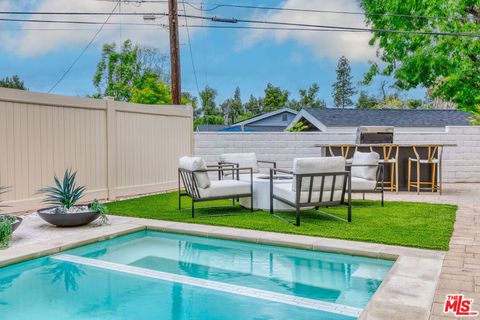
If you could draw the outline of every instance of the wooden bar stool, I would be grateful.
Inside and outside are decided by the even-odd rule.
[[[341,156],[344,157],[347,163],[351,163],[353,158],[353,154],[349,159],[349,152],[351,147],[354,151],[354,152],[357,151],[357,146],[353,146],[350,144],[343,144],[339,145],[328,145],[330,156],[335,156],[333,151],[332,148],[333,147],[339,147],[341,151]]]
[[[432,192],[439,191],[440,195],[442,194],[442,178],[441,161],[443,150],[443,146],[437,145],[426,145],[424,146],[428,150],[426,159],[422,159],[419,154],[417,148],[418,146],[412,146],[415,154],[415,158],[409,157],[408,162],[408,191],[410,191],[412,187],[417,189],[417,194],[419,194],[421,190],[429,190]],[[421,173],[420,169],[422,164],[425,164],[431,166],[431,181],[421,181]],[[416,180],[412,182],[412,176],[411,178],[412,168],[412,163],[416,163]],[[426,187],[422,187],[422,185],[429,185]]]
[[[380,158],[379,162],[384,164],[385,168],[387,164],[390,164],[390,180],[384,181],[384,185],[385,185],[390,187],[390,191],[394,191],[399,192],[398,173],[398,163],[399,149],[399,145],[393,144],[384,144],[382,145],[378,145],[382,150],[382,154],[380,154]],[[370,151],[373,152],[373,146],[370,146]]]

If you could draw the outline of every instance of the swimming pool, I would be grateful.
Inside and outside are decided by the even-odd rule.
[[[38,259],[0,269],[0,314],[7,319],[162,319],[355,319],[366,305],[392,266],[393,261],[272,246],[152,231],[143,231],[71,250],[52,256]]]

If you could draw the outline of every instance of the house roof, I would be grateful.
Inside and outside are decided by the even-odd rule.
[[[309,114],[326,127],[348,127],[371,126],[419,127],[433,127],[456,126],[466,126],[470,125],[469,119],[473,116],[469,113],[458,110],[427,110],[369,109],[330,109],[303,109],[292,122],[296,122],[304,115]]]
[[[263,114],[252,117],[236,123],[233,125],[238,126],[240,126],[250,124],[269,117],[286,112],[293,114],[297,114],[297,111],[287,108],[282,108],[271,112],[263,113]]]
[[[207,124],[203,125],[199,125],[196,127],[196,131],[201,132],[205,132],[220,131],[228,127],[229,126],[222,125]]]

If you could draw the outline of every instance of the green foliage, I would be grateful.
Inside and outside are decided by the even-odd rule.
[[[365,82],[370,83],[375,75],[393,75],[397,81],[397,85],[402,89],[408,89],[420,86],[432,89],[432,96],[457,104],[458,108],[468,111],[474,111],[480,104],[480,75],[478,71],[480,66],[480,42],[477,37],[439,36],[383,33],[376,32],[373,36],[370,43],[379,47],[377,54],[385,67],[381,68],[373,63],[371,69],[365,76]],[[389,1],[371,0],[361,0],[361,4],[366,14],[367,22],[376,29],[411,30],[432,32],[475,33],[480,33],[480,6],[478,0],[453,0],[446,2],[442,0],[421,1],[413,0],[393,0]],[[454,17],[457,19],[433,18],[408,18],[397,16],[403,14],[418,16]]]
[[[0,248],[7,248],[9,245],[10,239],[11,241],[12,228],[11,224],[17,221],[16,217],[9,215],[2,214],[1,216],[0,214]],[[8,191],[8,188],[0,186],[0,195]],[[1,203],[1,198],[0,201]]]
[[[245,111],[253,116],[261,113],[263,109],[263,99],[261,98],[257,98],[252,95],[250,95],[249,99],[244,105],[244,107]]]
[[[356,108],[361,109],[374,109],[378,102],[376,98],[373,96],[369,96],[367,92],[363,91],[361,91],[359,95],[358,102],[357,100]]]
[[[86,188],[85,186],[81,186],[77,187],[75,182],[77,172],[72,172],[72,169],[67,169],[64,174],[62,183],[55,174],[54,178],[55,186],[51,187],[43,188],[39,190],[39,192],[47,195],[44,201],[46,203],[58,206],[65,209],[68,209],[75,205],[79,199],[83,197],[83,193],[85,192]]]
[[[93,83],[98,92],[92,97],[99,98],[110,96],[117,101],[135,102],[146,104],[167,104],[171,103],[170,90],[167,79],[164,74],[162,65],[164,57],[159,54],[157,49],[133,45],[130,40],[126,40],[118,51],[115,43],[103,45],[101,61],[97,64],[97,70],[94,76]]]
[[[336,71],[337,75],[336,82],[332,85],[333,89],[333,93],[334,103],[335,107],[339,108],[343,108],[348,107],[353,105],[351,98],[356,92],[352,82],[353,77],[351,74],[351,69],[348,61],[346,57],[342,56],[338,62]]]
[[[233,98],[226,99],[220,106],[220,108],[223,114],[229,119],[229,123],[235,123],[235,122],[240,115],[244,113],[243,105],[241,99],[240,88],[237,86],[236,90],[235,90]]]
[[[220,116],[214,115],[208,115],[201,117],[194,120],[194,129],[196,129],[198,125],[204,125],[209,124],[216,125],[220,125],[224,124],[224,118]]]
[[[99,212],[100,213],[100,217],[99,217],[101,225],[108,224],[109,221],[107,216],[108,210],[108,209],[105,205],[101,203],[96,199],[94,199],[92,203],[90,205],[90,209],[93,211]]]
[[[28,90],[25,85],[23,81],[17,76],[19,75],[14,75],[11,77],[6,77],[2,79],[0,79],[0,87],[15,89],[24,90]]]
[[[263,100],[263,112],[269,112],[277,110],[286,107],[289,97],[289,93],[287,90],[283,90],[279,87],[275,87],[270,82],[265,89],[265,96]]]
[[[471,124],[471,125],[476,126],[480,126],[480,107],[476,107],[474,111],[470,112],[472,113],[472,117],[469,119]]]
[[[290,132],[302,132],[308,129],[309,127],[308,125],[303,123],[302,121],[298,121],[295,125],[288,130]]]
[[[303,108],[327,108],[326,104],[324,100],[318,98],[318,94],[320,89],[319,84],[314,83],[307,89],[300,89],[299,91],[300,99],[301,100],[297,101],[293,99],[288,103],[288,107],[294,110],[300,111]]]
[[[206,86],[199,94],[201,103],[202,111],[204,116],[208,116],[217,115],[218,111],[216,105],[215,99],[217,95],[217,91],[214,89],[208,86]]]
[[[145,72],[142,76],[138,82],[135,87],[132,88],[132,94],[130,102],[145,104],[172,104],[171,91],[169,86],[163,82],[159,81],[159,77],[156,73]]]
[[[11,239],[12,229],[11,222],[2,218],[2,216],[0,216],[0,248],[7,248],[9,245]]]
[[[449,243],[453,228],[457,207],[452,205],[406,202],[387,202],[383,208],[378,201],[369,201],[353,200],[354,222],[348,223],[320,214],[315,210],[306,210],[301,212],[302,218],[302,227],[297,227],[275,218],[268,212],[260,210],[252,212],[238,205],[232,206],[232,200],[227,200],[197,203],[195,209],[202,218],[192,218],[183,210],[178,210],[178,192],[167,193],[122,201],[107,203],[111,215],[115,215],[202,224],[232,227],[275,232],[362,241],[443,250],[448,250]],[[346,217],[346,208],[343,206],[321,209],[331,214]],[[295,212],[276,212],[284,218],[294,219]],[[182,197],[183,206],[188,207],[190,203],[190,198]],[[213,208],[211,206],[225,206]]]

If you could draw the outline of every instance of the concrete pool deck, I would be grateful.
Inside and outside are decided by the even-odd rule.
[[[48,225],[35,214],[26,215],[22,226],[15,232],[10,248],[0,252],[0,267],[10,264],[60,252],[75,247],[146,229],[244,241],[248,242],[357,255],[397,260],[391,270],[367,306],[358,319],[429,319],[431,308],[440,273],[445,252],[361,242],[277,233],[243,229],[135,218],[111,216],[109,225],[103,226],[92,225],[76,228],[58,228]]]

